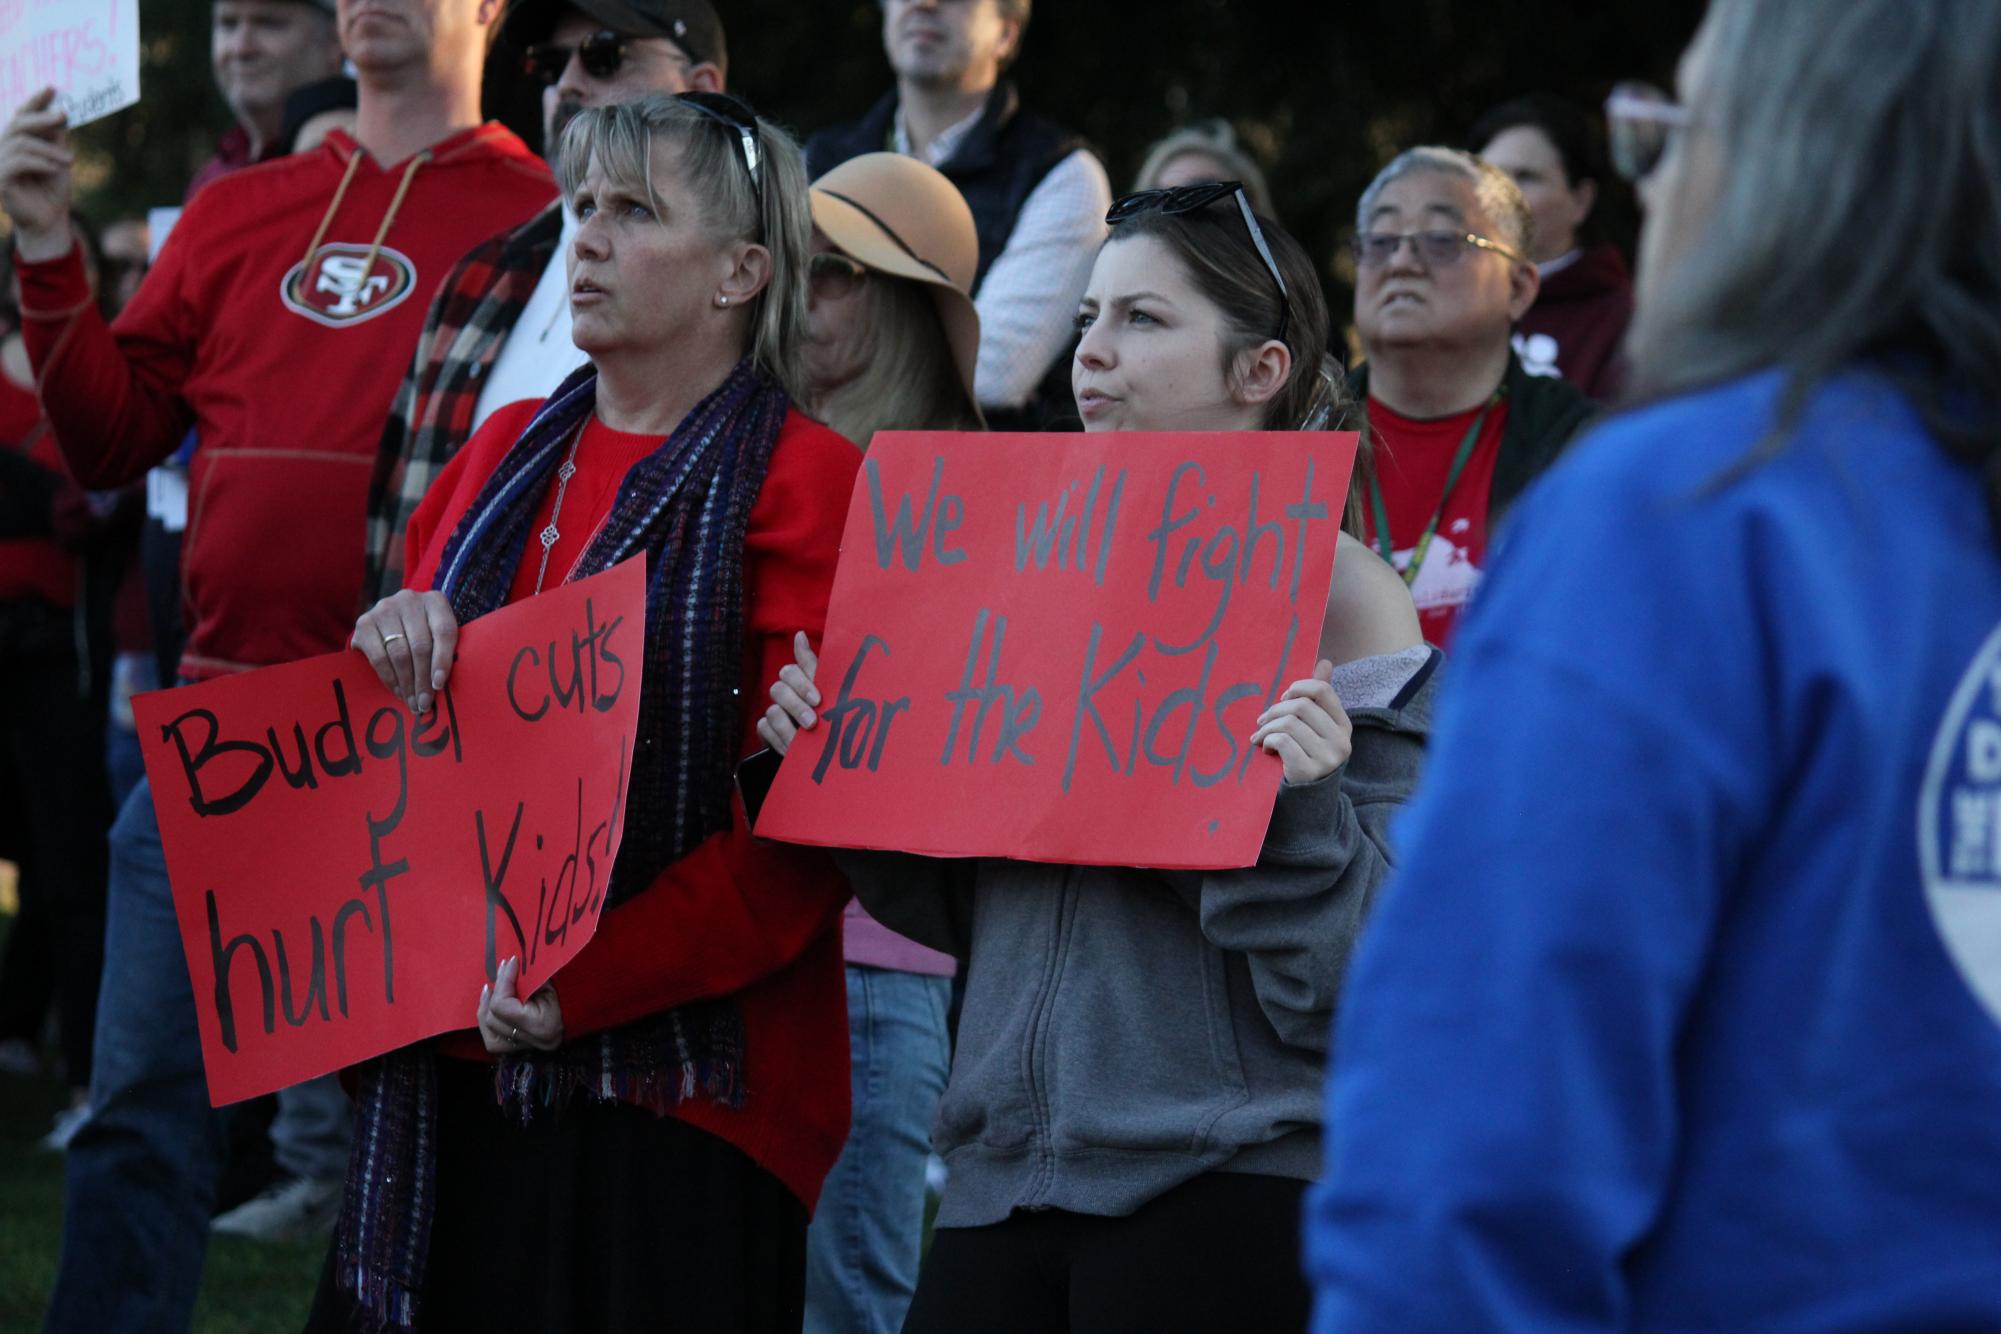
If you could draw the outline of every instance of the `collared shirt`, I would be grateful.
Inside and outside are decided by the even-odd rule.
[[[1011,410],[1025,405],[1074,333],[1077,309],[1098,249],[1107,232],[1104,217],[1112,201],[1110,183],[1102,164],[1087,150],[1079,149],[1057,163],[1027,197],[1005,247],[990,267],[974,298],[982,329],[975,379],[977,395],[984,406]],[[893,149],[937,167],[950,160],[978,122],[984,107],[939,134],[921,155],[914,153],[900,106],[893,121]]]
[[[501,346],[479,393],[471,427],[475,432],[496,409],[517,400],[546,398],[566,377],[589,358],[572,343],[566,256],[577,232],[578,221],[567,208],[563,208],[560,238],[533,292]]]

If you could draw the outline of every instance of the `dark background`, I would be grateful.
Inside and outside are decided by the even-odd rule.
[[[1106,161],[1116,194],[1128,188],[1150,142],[1192,118],[1227,117],[1267,168],[1281,221],[1321,260],[1337,313],[1347,308],[1345,243],[1359,190],[1396,150],[1422,142],[1456,143],[1479,112],[1510,96],[1542,88],[1596,107],[1614,82],[1632,77],[1669,84],[1675,61],[1701,16],[1703,0],[1662,0],[1625,5],[1562,0],[1352,0],[1348,3],[1261,6],[1241,0],[1045,0],[1037,5],[1016,71],[1026,102],[1088,135]],[[185,182],[229,122],[207,65],[210,0],[144,0],[143,103],[80,132],[80,205],[98,223],[179,201]],[[860,114],[891,82],[880,44],[880,12],[873,0],[716,0],[730,35],[730,88],[801,134]],[[534,142],[539,136],[539,101],[518,76],[518,55],[502,43],[489,66],[488,109]]]

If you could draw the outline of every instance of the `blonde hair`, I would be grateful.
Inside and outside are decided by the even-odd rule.
[[[758,369],[797,402],[805,402],[803,351],[806,324],[807,272],[812,226],[805,168],[798,145],[786,132],[762,117],[755,117],[761,191],[753,185],[745,164],[740,131],[677,96],[653,95],[638,100],[587,109],[575,116],[564,131],[556,174],[565,199],[572,198],[593,162],[619,188],[641,194],[659,208],[653,170],[653,149],[662,141],[679,149],[684,186],[715,236],[760,244],[771,257],[770,278],[752,305],[750,352]]]
[[[1169,163],[1184,154],[1198,154],[1212,158],[1225,167],[1225,179],[1236,179],[1243,184],[1255,213],[1271,217],[1274,212],[1266,177],[1255,159],[1239,142],[1229,122],[1214,118],[1178,129],[1156,143],[1148,152],[1134,185],[1135,192],[1154,189]]]
[[[814,406],[827,425],[865,448],[879,430],[982,430],[986,425],[967,395],[929,285],[869,269],[855,319],[868,332],[862,349],[863,367],[855,376],[825,392]]]

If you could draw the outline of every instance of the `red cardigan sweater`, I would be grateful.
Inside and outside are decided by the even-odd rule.
[[[849,1121],[848,1027],[839,919],[850,891],[825,852],[753,839],[738,808],[731,827],[698,844],[635,896],[606,912],[593,939],[554,979],[567,1036],[572,1039],[697,999],[733,996],[745,1023],[744,1103],[738,1108],[692,1099],[670,1113],[734,1144],[779,1179],[810,1209],[846,1138]],[[782,429],[745,538],[743,593],[746,633],[743,754],[759,748],[755,726],[768,685],[792,658],[791,637],[800,629],[819,640],[860,451],[846,439],[794,412]],[[429,589],[449,536],[539,404],[523,401],[496,412],[444,470],[413,517],[405,543],[409,586]],[[593,424],[563,505],[562,540],[552,552],[547,583],[559,583],[616,494],[601,482],[628,467],[644,442]],[[556,487],[543,499],[510,601],[530,591],[542,549],[534,536],[548,521]],[[490,1060],[474,1034],[445,1038],[447,1055]]]

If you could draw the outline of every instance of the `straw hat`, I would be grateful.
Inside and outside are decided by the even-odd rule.
[[[978,410],[974,378],[981,326],[970,295],[978,269],[978,240],[972,212],[958,189],[937,170],[906,155],[877,151],[853,158],[823,174],[810,190],[812,221],[839,250],[870,269],[929,285],[969,402]]]

